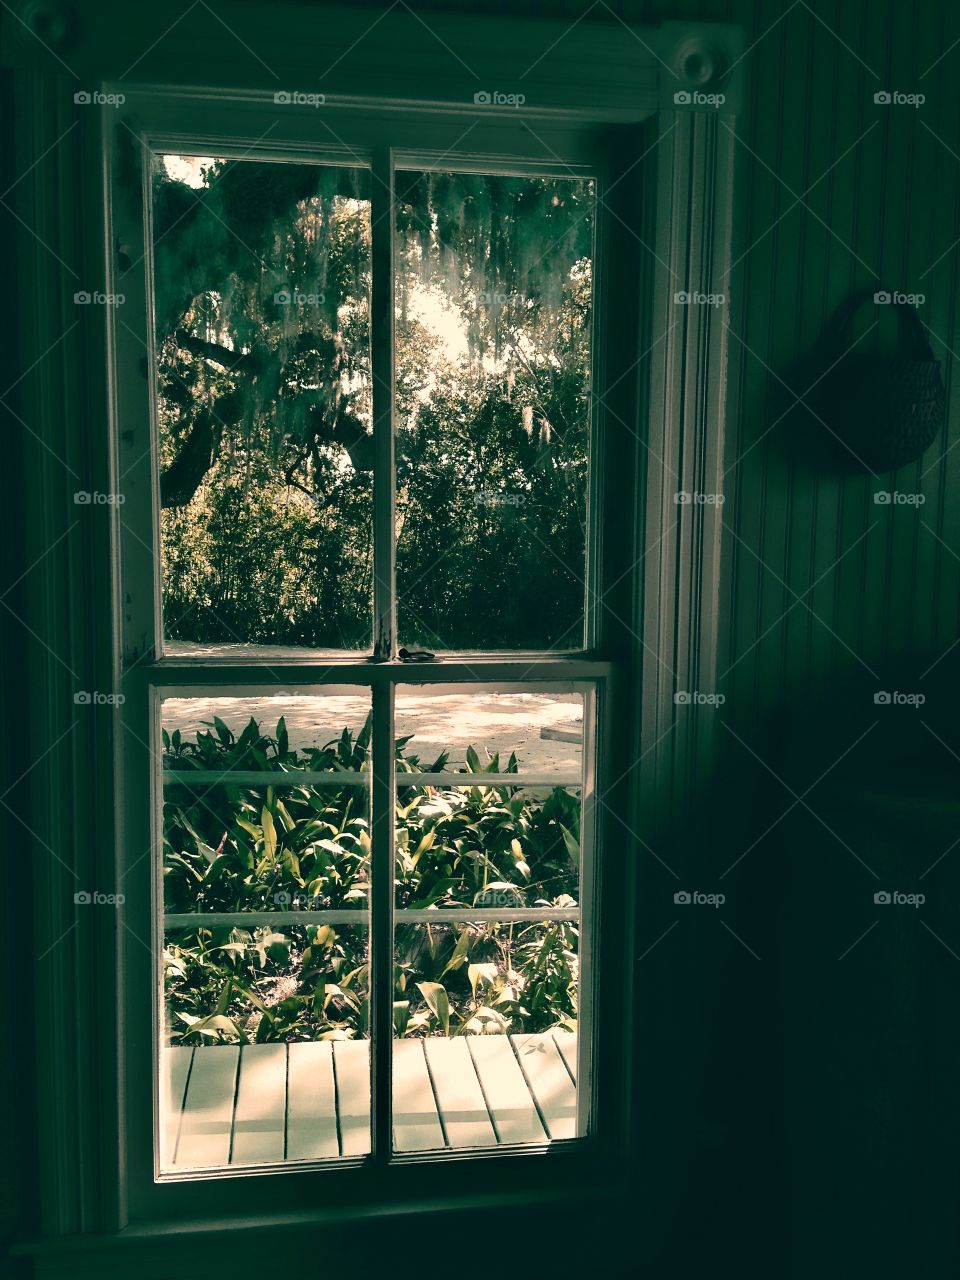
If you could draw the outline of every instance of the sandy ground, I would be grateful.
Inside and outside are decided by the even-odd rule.
[[[444,750],[449,751],[451,767],[463,766],[466,747],[473,745],[483,761],[485,748],[491,755],[500,751],[502,768],[514,750],[522,769],[580,774],[583,750],[581,744],[541,739],[541,728],[582,729],[582,701],[576,694],[434,692],[421,689],[409,692],[398,691],[396,707],[397,736],[413,735],[406,749],[419,755],[423,763],[430,763]],[[238,733],[252,716],[271,734],[282,715],[293,747],[323,746],[348,727],[355,733],[363,723],[370,707],[369,696],[336,694],[315,697],[169,698],[163,704],[163,728],[192,736],[216,715]]]

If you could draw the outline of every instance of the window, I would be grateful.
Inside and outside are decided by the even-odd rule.
[[[349,1204],[372,1216],[412,1195],[436,1208],[492,1187],[521,1217],[528,1192],[580,1208],[583,1187],[622,1189],[646,1107],[675,1066],[632,960],[657,936],[657,892],[646,892],[661,812],[683,803],[717,743],[708,718],[673,701],[677,689],[713,688],[724,623],[720,585],[721,508],[675,502],[678,491],[721,491],[727,403],[736,414],[737,376],[722,310],[672,304],[677,294],[717,294],[733,259],[735,127],[742,89],[744,34],[732,26],[574,21],[299,5],[295,29],[258,3],[232,8],[228,23],[200,4],[150,39],[125,7],[103,0],[99,21],[47,22],[39,11],[16,25],[17,108],[25,125],[15,187],[22,377],[16,387],[24,465],[44,492],[25,542],[33,616],[30,735],[36,766],[11,793],[44,852],[34,858],[37,1026],[42,1231],[64,1238],[136,1227],[158,1248],[183,1253],[177,1222],[277,1216],[309,1225]],[[167,1013],[160,963],[165,933],[198,906],[181,892],[164,901],[164,773],[179,770],[162,745],[188,700],[312,699],[316,710],[359,695],[372,711],[369,780],[342,785],[367,794],[371,824],[369,1155],[260,1151],[235,1179],[221,1157],[178,1172],[159,1124],[167,1084],[158,1078]],[[390,945],[395,748],[404,685],[437,695],[583,698],[578,1056],[575,1070],[582,1139],[395,1151],[390,1113],[393,1022]],[[485,179],[563,179],[594,204],[588,415],[571,416],[569,485],[544,492],[558,523],[539,562],[510,522],[519,503],[485,502],[445,530],[459,573],[474,558],[469,614],[448,576],[419,578],[429,534],[420,512],[447,501],[451,472],[405,471],[412,446],[437,447],[426,422],[408,417],[418,387],[399,383],[403,323],[394,290],[421,265],[403,254],[400,199],[438,175],[470,171]],[[376,459],[320,456],[343,502],[313,503],[313,458],[294,467],[288,513],[270,497],[298,452],[253,450],[254,496],[276,517],[258,574],[250,573],[249,518],[223,501],[218,538],[203,545],[210,494],[184,485],[194,544],[166,573],[161,551],[172,520],[170,466],[189,438],[198,452],[180,466],[188,480],[208,449],[211,488],[229,489],[227,460],[246,454],[247,413],[259,398],[271,423],[332,391],[292,364],[281,388],[200,356],[195,339],[247,354],[261,333],[228,333],[222,319],[245,320],[233,297],[203,298],[179,345],[154,324],[158,203],[151,188],[169,164],[181,179],[167,225],[189,220],[210,164],[233,160],[251,198],[269,199],[265,169],[317,182],[335,175],[346,222],[370,200],[369,280],[352,278],[353,323],[338,347],[350,420],[325,426],[363,452],[362,426]],[[303,603],[338,577],[312,578],[311,546],[361,557],[370,528],[370,581],[328,596],[311,619]],[[552,610],[531,610],[531,568],[584,579],[583,640],[578,590],[559,590]],[[305,296],[326,288],[263,242],[251,247]],[[191,556],[227,550],[209,601],[191,575]],[[506,497],[525,494],[500,443],[484,455]],[[308,316],[293,307],[267,326],[267,347],[277,351]],[[116,911],[78,909],[73,894],[91,888],[126,898]],[[421,667],[397,662],[398,646],[449,650]],[[289,246],[333,231],[305,210]],[[201,235],[186,265],[201,278],[214,242]],[[276,741],[281,701],[262,705],[259,727]],[[194,436],[195,414],[233,390],[222,411]],[[434,282],[459,281],[466,240]],[[513,323],[520,286],[493,300]],[[125,702],[76,707],[82,688]],[[244,1106],[245,1140],[271,1126]],[[501,566],[518,590],[483,593]],[[66,66],[80,75],[76,96],[56,85]],[[78,490],[117,498],[78,511]],[[589,422],[589,445],[576,462],[576,424]],[[721,87],[725,101],[697,107],[704,89]],[[309,897],[267,909],[311,910]],[[255,628],[240,604],[264,606]],[[248,898],[215,906],[253,913]],[[292,515],[313,539],[289,536]],[[241,797],[267,796],[260,778]],[[360,392],[369,361],[369,407]],[[329,795],[324,776],[307,794]]]
[[[119,416],[152,426],[123,435],[120,466],[130,498],[120,511],[129,695],[124,711],[129,813],[149,794],[152,1029],[151,1073],[153,1177],[173,1182],[267,1168],[290,1171],[577,1144],[594,1135],[599,849],[595,781],[611,671],[595,601],[605,564],[598,534],[603,499],[595,342],[610,165],[586,131],[504,132],[434,118],[429,130],[395,117],[325,120],[340,142],[328,147],[310,116],[292,111],[288,139],[257,142],[257,111],[230,115],[207,136],[178,128],[182,105],[134,101],[139,136],[121,121],[116,141],[114,214],[130,302],[117,327]],[[144,989],[131,988],[129,1016],[142,1026]]]

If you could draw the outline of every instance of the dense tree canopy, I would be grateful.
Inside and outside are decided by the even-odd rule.
[[[371,643],[372,467],[370,336],[370,174],[362,168],[165,157],[154,171],[155,314],[158,367],[165,630],[170,639],[365,648]],[[406,171],[397,185],[397,582],[401,640],[444,648],[574,647],[582,621],[591,317],[592,184],[581,180]]]

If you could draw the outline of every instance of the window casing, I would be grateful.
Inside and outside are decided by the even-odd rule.
[[[391,1111],[393,992],[394,704],[400,686],[518,692],[579,690],[584,697],[584,771],[580,805],[584,851],[580,891],[582,954],[575,1152],[598,1150],[598,1077],[603,1058],[600,988],[606,938],[617,947],[617,927],[601,925],[600,870],[603,859],[603,811],[594,801],[597,778],[617,731],[611,688],[627,674],[614,658],[624,651],[625,620],[604,602],[604,583],[624,576],[628,565],[616,538],[600,538],[606,522],[604,467],[631,458],[636,440],[600,389],[591,394],[583,646],[559,651],[442,653],[436,663],[413,666],[398,661],[396,624],[394,318],[395,243],[393,205],[397,169],[441,167],[479,173],[587,177],[597,183],[593,297],[593,388],[618,380],[622,408],[631,370],[601,358],[610,253],[638,279],[637,258],[605,193],[637,160],[634,132],[565,123],[519,129],[507,119],[471,122],[436,115],[327,110],[320,128],[310,109],[284,118],[284,142],[262,137],[272,118],[259,104],[204,103],[204,118],[214,115],[217,127],[196,131],[195,104],[175,94],[130,100],[114,125],[113,180],[114,237],[124,257],[125,306],[115,327],[118,422],[131,425],[120,433],[119,474],[126,497],[119,519],[125,657],[122,764],[126,798],[125,823],[136,847],[152,850],[137,866],[137,922],[127,926],[138,939],[136,978],[128,983],[128,1022],[139,1029],[129,1057],[129,1079],[138,1081],[138,1103],[131,1113],[131,1193],[139,1182],[143,1205],[150,1204],[149,1183],[158,1179],[165,1193],[251,1170],[219,1167],[181,1172],[160,1161],[164,1146],[158,1068],[163,1008],[156,964],[145,966],[144,958],[163,954],[163,893],[158,850],[162,847],[163,799],[157,750],[162,699],[186,695],[222,697],[321,692],[350,686],[372,698],[370,955],[371,1151],[368,1156],[297,1165],[288,1161],[266,1169],[307,1182],[338,1168],[342,1176],[370,1178],[414,1161],[440,1164],[478,1156],[509,1158],[544,1147],[507,1146],[409,1154],[393,1150]],[[153,334],[145,319],[153,313],[149,174],[154,156],[160,153],[369,165],[372,176],[371,337],[373,447],[373,648],[363,655],[269,650],[269,658],[231,656],[229,649],[193,659],[165,646],[159,594],[159,520],[156,392],[142,370],[157,367]],[[153,990],[152,1035],[147,1036],[145,991]]]

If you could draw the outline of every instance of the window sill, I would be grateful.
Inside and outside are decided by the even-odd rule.
[[[627,1180],[609,1175],[570,1181],[562,1191],[537,1189],[520,1193],[507,1190],[488,1195],[420,1197],[273,1215],[254,1215],[238,1218],[158,1220],[131,1225],[117,1232],[19,1240],[12,1250],[13,1256],[33,1260],[37,1275],[56,1277],[135,1275],[141,1280],[178,1275],[183,1280],[196,1276],[235,1275],[238,1264],[248,1270],[264,1256],[278,1272],[287,1255],[302,1261],[312,1233],[320,1235],[328,1261],[342,1248],[345,1256],[358,1257],[358,1240],[344,1235],[345,1228],[369,1228],[359,1252],[374,1261],[379,1245],[392,1252],[398,1263],[407,1251],[398,1244],[397,1228],[416,1223],[418,1234],[433,1227],[447,1233],[454,1232],[460,1218],[475,1231],[477,1215],[497,1214],[496,1249],[501,1258],[505,1245],[531,1239],[530,1213],[536,1214],[538,1229],[548,1218],[576,1214],[581,1221],[585,1204],[604,1203],[608,1215],[615,1212],[617,1199],[627,1194]],[[329,1228],[338,1228],[338,1246],[331,1247]],[[468,1235],[445,1234],[447,1240],[468,1239]],[[184,1268],[185,1250],[193,1264]]]

